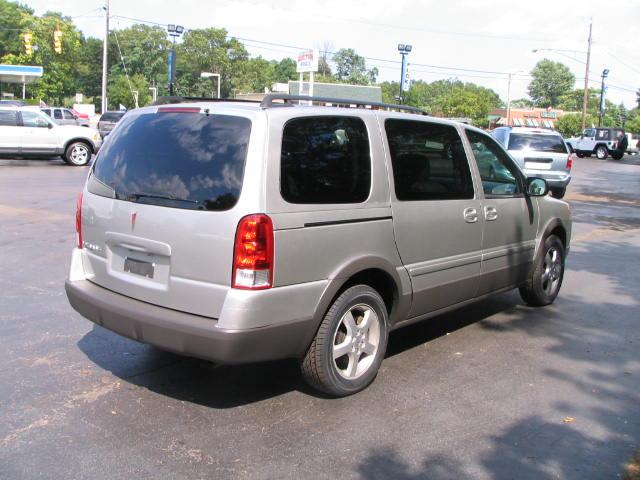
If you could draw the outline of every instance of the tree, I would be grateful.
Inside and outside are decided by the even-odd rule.
[[[79,56],[79,61],[76,66],[76,85],[78,92],[82,93],[87,96],[94,97],[101,95],[102,58],[103,42],[96,38],[81,39],[81,44]]]
[[[150,104],[151,100],[148,88],[149,84],[143,75],[137,74],[130,76],[128,81],[125,75],[118,74],[110,77],[108,88],[108,100],[110,109],[119,109],[120,104],[124,106],[128,109],[136,108],[133,92],[138,91],[138,105],[141,107]]]
[[[298,77],[297,70],[297,64],[293,59],[289,58],[285,58],[278,62],[273,62],[274,76],[274,81],[281,83],[286,83],[290,80],[294,80]]]
[[[10,54],[18,56],[24,52],[23,34],[29,32],[33,26],[35,19],[33,10],[25,5],[4,0],[0,0],[0,63],[3,63],[2,58],[6,55]]]
[[[537,63],[531,72],[533,78],[528,87],[528,91],[529,95],[534,101],[538,107],[557,107],[562,97],[570,93],[574,86],[575,82],[575,77],[571,72],[568,67],[561,63],[552,61],[547,59],[543,59]]]
[[[199,77],[202,72],[220,73],[221,77],[221,96],[226,99],[240,86],[242,73],[244,68],[243,63],[250,58],[244,46],[236,39],[227,37],[227,31],[223,29],[207,28],[186,31],[182,43],[177,46],[177,92],[182,95],[195,95],[204,88],[210,91],[211,81],[205,82]]]
[[[560,117],[554,126],[562,136],[566,138],[579,135],[581,134],[582,120],[582,114],[565,114]],[[587,114],[586,121],[586,125],[589,126],[596,123],[597,121],[596,117]]]
[[[636,100],[638,108],[640,108],[640,89],[638,89],[636,93],[636,98],[637,96]]]
[[[371,70],[367,70],[366,65],[365,58],[359,55],[352,49],[341,49],[333,55],[333,61],[336,66],[336,71],[334,75],[337,80],[341,82],[360,85],[367,85],[375,82],[378,72],[377,67]]]
[[[334,48],[334,45],[328,41],[324,41],[318,48],[320,56],[319,61],[318,70],[318,74],[324,76],[331,76],[332,72],[329,63],[331,52]]]

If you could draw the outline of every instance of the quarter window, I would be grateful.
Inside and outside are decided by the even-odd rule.
[[[47,121],[45,116],[39,113],[28,111],[22,111],[21,114],[23,126],[27,127],[31,127],[46,128],[49,126],[49,122]]]
[[[471,199],[475,195],[468,161],[459,134],[453,126],[410,120],[386,119],[385,128],[389,145],[392,164],[396,197],[401,201],[439,200],[446,199]]]
[[[66,110],[63,111],[64,119],[67,120],[74,120],[75,118],[71,111]]]
[[[522,194],[523,191],[520,179],[520,173],[514,163],[499,145],[490,137],[484,134],[466,129],[466,134],[469,141],[479,170],[485,195],[490,197],[511,196]]]
[[[280,189],[283,199],[289,203],[302,204],[321,204],[362,203],[368,198],[371,186],[371,162],[369,140],[366,126],[360,118],[352,117],[324,116],[298,118],[290,121],[284,126],[281,153]]]
[[[59,120],[57,119],[62,119],[63,117],[61,110],[57,109],[53,110],[54,115],[54,119]]]

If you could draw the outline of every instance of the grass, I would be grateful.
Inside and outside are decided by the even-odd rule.
[[[634,456],[631,461],[627,464],[624,479],[627,480],[640,480],[640,450]]]

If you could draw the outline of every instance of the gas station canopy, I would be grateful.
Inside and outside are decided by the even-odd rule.
[[[43,67],[39,66],[8,65],[7,65],[0,65],[0,83],[7,83],[28,84],[37,80],[43,76]]]

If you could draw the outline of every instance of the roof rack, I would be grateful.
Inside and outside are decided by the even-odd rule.
[[[153,104],[154,106],[161,105],[181,103],[196,102],[226,102],[249,103],[259,103],[259,100],[238,99],[216,98],[199,97],[179,96],[167,96],[163,97],[158,97],[156,101]]]
[[[350,106],[355,105],[355,108],[372,107],[372,109],[380,109],[404,111],[421,115],[429,115],[419,108],[405,105],[390,104],[379,102],[365,101],[325,97],[271,93],[266,95],[260,104],[261,108],[268,108],[282,106],[293,106],[292,101],[309,101],[319,103],[328,103],[341,106]],[[282,103],[277,102],[280,99]]]

